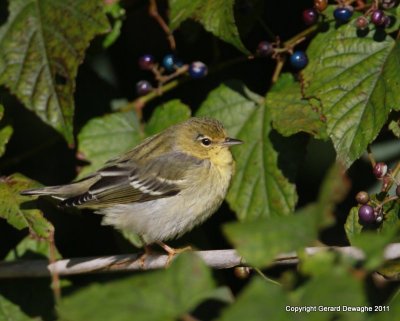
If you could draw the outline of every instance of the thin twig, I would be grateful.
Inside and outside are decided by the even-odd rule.
[[[166,34],[169,42],[170,47],[172,51],[175,51],[176,47],[176,43],[173,34],[168,26],[164,20],[159,14],[157,4],[156,5],[156,0],[150,0],[149,7],[149,15],[153,17],[155,19]]]
[[[44,277],[48,277],[57,272],[59,276],[64,276],[88,273],[101,273],[108,272],[149,270],[165,268],[168,260],[168,255],[162,254],[148,254],[145,259],[141,259],[141,254],[130,254],[128,255],[120,255],[100,257],[91,257],[64,259],[50,264],[45,260],[24,260],[9,262],[0,262],[0,278]],[[226,269],[246,265],[243,259],[239,256],[235,250],[214,250],[212,251],[202,251],[196,252],[204,261],[209,266],[216,269]],[[312,255],[324,251],[334,251],[353,258],[357,260],[361,260],[365,259],[365,255],[360,249],[352,247],[312,247],[304,249],[307,255]],[[296,252],[279,255],[272,265],[290,265],[297,264],[299,261]],[[384,255],[385,260],[400,259],[400,243],[392,243],[385,248]]]

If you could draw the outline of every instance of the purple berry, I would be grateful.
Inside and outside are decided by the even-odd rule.
[[[370,199],[370,198],[368,193],[364,191],[361,191],[357,193],[356,197],[356,201],[360,204],[364,205],[368,203]]]
[[[347,6],[345,7],[339,7],[334,10],[334,17],[337,21],[342,22],[348,22],[352,16],[353,14],[353,12],[352,7]]]
[[[208,72],[208,68],[207,67],[203,62],[199,61],[195,61],[190,64],[189,69],[188,71],[190,76],[195,79],[201,78],[206,76]]]
[[[290,57],[290,62],[293,67],[299,70],[304,68],[308,63],[308,59],[305,53],[304,52],[299,50],[300,51],[295,51]]]
[[[385,14],[383,25],[386,29],[387,28],[391,26],[393,21],[392,22],[392,18],[390,16],[386,16]]]
[[[308,8],[310,9],[305,9],[302,14],[302,18],[305,24],[308,25],[312,25],[316,23],[318,19],[318,14],[317,10],[313,8]]]
[[[381,26],[384,25],[385,21],[385,15],[383,11],[380,10],[376,10],[372,12],[371,17],[371,22],[377,26]]]
[[[274,49],[271,43],[267,41],[262,41],[258,44],[257,49],[257,51],[256,51],[259,56],[266,57],[270,56],[273,52]]]
[[[370,206],[368,205],[364,205],[359,208],[358,213],[359,219],[362,224],[371,224],[375,222],[376,222],[376,217],[374,213],[374,209]]]
[[[365,30],[368,26],[369,22],[367,18],[365,16],[361,16],[356,19],[355,24],[356,28],[360,30]]]
[[[382,162],[377,162],[379,163],[376,163],[373,169],[373,173],[375,176],[375,177],[379,179],[384,177],[386,175],[387,171],[388,168],[386,164]]]
[[[136,85],[136,91],[138,95],[144,95],[148,93],[153,90],[153,88],[151,84],[148,81],[144,80],[140,80]]]
[[[155,57],[150,54],[146,54],[142,56],[141,56],[138,61],[139,67],[144,70],[150,70],[153,68],[155,60],[154,58]]]

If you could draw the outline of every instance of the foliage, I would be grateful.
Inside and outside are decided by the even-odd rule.
[[[283,1],[237,0],[194,1],[169,0],[167,8],[161,1],[125,2],[114,0],[7,0],[8,8],[0,4],[0,138],[0,254],[6,263],[35,258],[106,255],[135,251],[128,240],[140,247],[138,237],[124,230],[125,241],[118,232],[100,226],[99,217],[87,212],[61,211],[50,202],[27,198],[19,192],[44,185],[56,185],[82,178],[138,144],[144,139],[192,116],[213,117],[222,122],[230,136],[244,141],[243,145],[232,148],[236,169],[225,203],[209,221],[172,245],[183,246],[189,243],[199,249],[228,247],[229,243],[252,269],[247,281],[232,278],[231,270],[212,271],[193,253],[180,254],[166,269],[129,275],[101,275],[81,276],[61,282],[62,298],[54,301],[50,291],[57,293],[57,281],[27,279],[0,283],[0,320],[191,320],[264,320],[267,314],[274,320],[394,320],[399,313],[399,261],[385,261],[384,252],[388,244],[399,241],[400,213],[399,191],[400,177],[399,123],[400,49],[399,36],[400,6],[384,11],[394,19],[388,27],[372,25],[362,31],[355,26],[355,19],[376,9],[377,1],[358,1],[355,15],[348,24],[332,20],[335,3],[319,14],[318,24],[308,27],[295,23],[308,4],[304,1]],[[328,250],[308,256],[306,246],[351,245],[363,250],[365,258],[360,260]],[[362,189],[368,193],[367,205],[375,209],[376,223],[365,225],[354,197]],[[201,79],[191,79],[188,74],[190,60],[209,62],[208,75]],[[302,71],[289,66],[289,56],[295,50],[305,50],[309,63]],[[150,91],[141,97],[132,97],[133,83],[147,77],[151,86]],[[295,255],[299,258],[296,268],[275,266],[277,257]],[[159,59],[174,50],[176,44],[173,70],[166,71]],[[387,163],[389,171],[379,176],[370,169],[377,161]],[[266,39],[273,44],[268,54],[255,50],[257,42]],[[380,285],[373,282],[376,271],[398,283]],[[155,61],[138,68],[136,59],[144,54],[153,54]],[[367,312],[345,312],[346,308],[365,308]],[[160,12],[148,15],[150,5]],[[52,244],[54,232],[57,249]]]

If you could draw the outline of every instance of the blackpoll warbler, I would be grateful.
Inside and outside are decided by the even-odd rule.
[[[167,250],[172,250],[161,242],[180,236],[205,220],[218,209],[226,195],[234,169],[234,162],[229,146],[241,144],[240,140],[229,138],[220,121],[208,118],[191,118],[185,122],[172,126],[160,133],[148,138],[132,150],[117,158],[108,161],[103,168],[79,181],[66,185],[48,187],[22,191],[22,195],[48,195],[61,200],[60,205],[66,207],[89,208],[104,215],[103,224],[113,225],[115,228],[136,232],[146,244],[157,242]]]

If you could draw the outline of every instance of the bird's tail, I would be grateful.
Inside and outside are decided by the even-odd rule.
[[[47,195],[61,200],[78,195],[85,193],[92,184],[98,180],[98,177],[92,176],[70,184],[65,185],[51,186],[39,188],[24,190],[20,192],[21,195],[34,196],[43,196]]]

